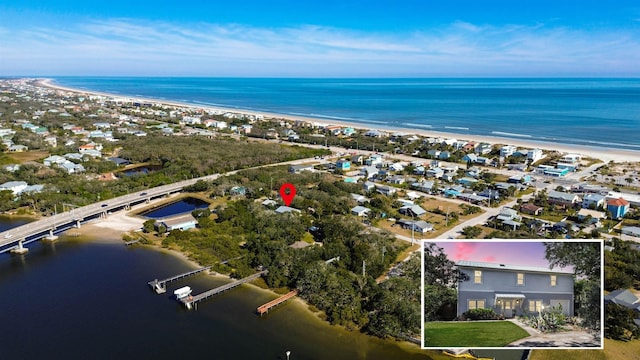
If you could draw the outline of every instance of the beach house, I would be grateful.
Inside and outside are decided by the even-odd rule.
[[[626,213],[628,212],[629,208],[629,202],[622,198],[612,199],[607,201],[607,211],[610,212],[613,219],[619,219],[623,218]]]
[[[573,292],[574,284],[572,272],[555,271],[542,267],[536,267],[461,260],[456,263],[458,270],[467,275],[469,279],[458,283],[458,291],[457,314],[460,315],[471,309],[492,309],[498,314],[510,317],[526,313],[531,314],[538,314],[546,308],[562,306],[562,312],[572,317],[574,311],[574,296]]]

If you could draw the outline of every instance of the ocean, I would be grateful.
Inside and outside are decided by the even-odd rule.
[[[468,78],[388,79],[252,78],[120,77],[54,77],[57,83],[64,86],[128,96],[145,97],[184,102],[196,105],[207,105],[319,118],[327,122],[334,120],[372,128],[410,128],[466,135],[496,136],[515,139],[634,150],[640,150],[640,79],[560,78]]]

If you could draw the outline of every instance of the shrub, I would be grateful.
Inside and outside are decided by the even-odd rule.
[[[476,320],[494,320],[498,319],[498,317],[496,313],[495,313],[493,309],[471,309],[462,314],[463,319]]]

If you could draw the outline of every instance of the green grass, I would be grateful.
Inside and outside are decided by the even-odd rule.
[[[604,350],[534,350],[531,354],[530,360],[607,360],[630,359],[638,359],[638,354],[640,354],[640,340],[633,340],[628,342],[624,342],[607,339],[604,339]]]
[[[513,323],[506,321],[492,321],[488,322],[476,321],[468,322],[427,322],[424,324],[425,338],[425,346],[430,347],[501,347],[519,339],[529,336],[527,332]]]

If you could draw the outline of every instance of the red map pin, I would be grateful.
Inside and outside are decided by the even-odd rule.
[[[280,188],[279,192],[286,206],[289,206],[295,196],[296,192],[295,186],[293,184],[289,183],[284,183]]]

